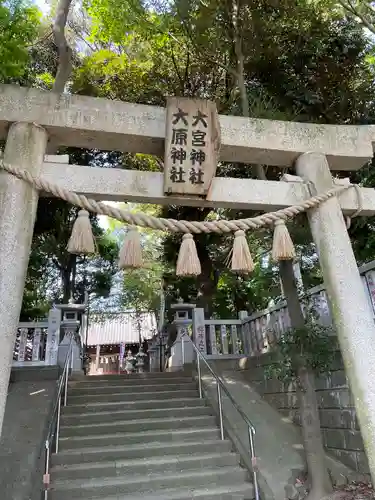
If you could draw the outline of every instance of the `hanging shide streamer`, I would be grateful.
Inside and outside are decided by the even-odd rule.
[[[181,276],[197,276],[201,274],[201,265],[199,260],[195,243],[192,234],[188,233],[183,236],[181,245],[177,261],[176,271],[176,275]]]
[[[91,224],[89,216],[89,212],[85,210],[80,210],[78,213],[78,217],[74,223],[71,236],[68,243],[67,248],[68,252],[74,254],[81,254],[85,255],[94,254],[96,250]]]
[[[296,255],[294,245],[291,238],[288,230],[286,226],[285,221],[280,219],[274,223],[274,231],[272,253],[272,259],[277,262],[283,260],[293,260]]]
[[[231,270],[240,274],[252,272],[254,269],[254,264],[246,238],[246,234],[243,230],[239,230],[235,232],[233,246],[231,264]]]
[[[142,249],[141,244],[140,234],[136,226],[131,226],[124,239],[119,255],[119,260],[118,264],[120,269],[133,269],[143,267]]]

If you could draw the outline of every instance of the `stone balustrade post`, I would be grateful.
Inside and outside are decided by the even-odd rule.
[[[192,311],[193,336],[193,341],[198,349],[204,354],[207,354],[206,329],[206,325],[205,321],[204,310],[203,308],[194,308]]]
[[[249,325],[243,324],[242,324],[240,328],[240,331],[242,342],[244,354],[248,356],[250,355],[250,332]],[[239,319],[242,321],[249,316],[249,315],[247,311],[241,310],[238,314]]]

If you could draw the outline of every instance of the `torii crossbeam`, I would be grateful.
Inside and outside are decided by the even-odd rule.
[[[156,203],[241,208],[269,211],[301,202],[311,196],[302,180],[307,181],[316,193],[322,193],[332,188],[334,182],[330,170],[356,170],[372,157],[375,128],[371,126],[331,126],[220,116],[222,135],[221,160],[247,163],[258,163],[286,167],[295,165],[298,177],[289,182],[276,182],[221,178],[214,179],[207,199],[163,196],[162,174],[74,166],[57,162],[55,158],[44,158],[48,139],[56,146],[60,145],[163,155],[165,110],[161,108],[79,96],[63,96],[37,90],[1,85],[0,90],[0,138],[7,138],[4,161],[29,171],[32,175],[41,175],[54,183],[97,199]],[[308,213],[312,234],[317,247],[331,310],[355,402],[373,481],[375,482],[375,325],[363,287],[342,214],[351,214],[359,208],[358,191],[350,189],[338,197],[330,199]],[[15,334],[18,323],[37,205],[38,193],[32,186],[4,172],[0,172],[0,425],[1,430],[5,407]],[[375,195],[373,190],[361,188],[360,192],[362,215],[375,215]]]

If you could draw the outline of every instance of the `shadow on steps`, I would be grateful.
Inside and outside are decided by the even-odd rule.
[[[56,391],[56,383],[58,376],[58,370],[52,367],[42,373],[39,366],[37,371],[26,368],[18,368],[12,371],[0,444],[0,488],[2,500],[40,500],[41,495],[42,479],[44,464],[44,441],[48,428],[50,415]]]

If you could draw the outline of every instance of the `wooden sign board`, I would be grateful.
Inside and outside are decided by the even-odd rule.
[[[206,196],[216,172],[220,142],[220,129],[216,105],[213,101],[175,97],[167,99],[166,127],[164,173],[164,194],[180,194]]]

